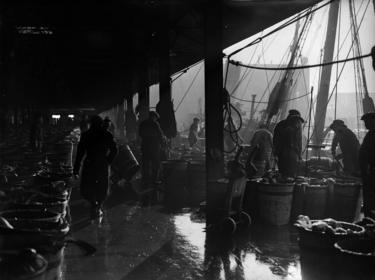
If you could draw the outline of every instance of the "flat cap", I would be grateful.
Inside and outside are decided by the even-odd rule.
[[[345,124],[343,120],[337,119],[333,121],[329,127],[331,128],[337,126],[344,126]]]

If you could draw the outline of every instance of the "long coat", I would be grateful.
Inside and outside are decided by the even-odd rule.
[[[360,148],[359,155],[359,163],[361,171],[363,184],[363,195],[365,212],[366,216],[370,210],[375,210],[375,130],[370,130],[366,135],[364,139]]]
[[[301,123],[295,124],[299,121],[295,119],[289,119],[280,122],[276,127],[273,140],[275,153],[278,159],[278,167],[281,174],[286,177],[295,177],[297,174],[302,151],[302,127]]]
[[[81,177],[81,194],[83,197],[91,202],[103,202],[107,196],[109,187],[109,167],[117,153],[117,146],[111,133],[103,129],[93,129],[91,128],[82,134],[77,150],[76,160],[74,166],[74,173],[78,174],[83,157],[86,156],[83,162]]]
[[[342,152],[343,156],[344,171],[349,174],[359,170],[358,161],[358,156],[360,145],[359,141],[355,135],[350,129],[344,126],[337,129],[334,136],[331,149],[335,151],[338,144]]]

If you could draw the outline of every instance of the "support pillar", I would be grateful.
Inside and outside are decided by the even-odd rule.
[[[213,215],[213,207],[215,199],[215,194],[210,192],[210,182],[214,181],[224,176],[223,134],[224,125],[223,114],[223,105],[224,101],[223,86],[223,76],[222,31],[222,0],[208,0],[204,2],[205,16],[204,30],[205,38],[204,46],[205,68],[205,117],[206,139],[206,162],[207,184],[207,223],[210,224],[215,218]]]
[[[165,100],[170,101],[171,99],[171,87],[170,72],[169,41],[169,32],[168,25],[162,22],[159,32],[159,83],[159,97],[161,102]]]
[[[146,62],[139,70],[139,76],[140,78],[139,82],[140,84],[138,92],[138,100],[139,116],[139,120],[140,122],[148,118],[148,115],[150,107],[149,84],[148,86],[148,65]]]
[[[13,37],[11,25],[6,21],[4,17],[4,13],[0,5],[0,141],[5,140],[8,134],[9,121],[8,118],[8,103],[9,103],[7,83],[9,79],[9,72],[10,54],[14,38]]]

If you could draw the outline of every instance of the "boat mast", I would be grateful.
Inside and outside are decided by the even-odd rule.
[[[364,95],[362,102],[363,109],[363,113],[366,113],[375,111],[375,108],[374,103],[372,99],[369,95],[368,90],[363,61],[362,59],[359,59],[353,63],[358,63],[358,70],[360,70],[360,73],[359,73],[361,81],[362,88]],[[361,56],[362,54],[361,47],[359,39],[359,29],[358,27],[355,13],[353,0],[349,0],[351,25],[353,32],[352,31],[354,42],[355,48],[355,52],[356,56]]]
[[[332,65],[322,66],[319,88],[317,98],[315,116],[314,122],[313,141],[314,146],[320,146],[323,141],[323,134],[325,123],[328,100],[330,85]],[[325,44],[324,46],[323,63],[328,62],[333,60],[335,42],[337,26],[339,6],[339,1],[333,1],[330,5],[327,30]]]
[[[294,37],[291,49],[291,57],[289,65],[292,66],[295,64],[296,56],[297,56],[297,52],[299,48],[299,31],[300,23],[301,22],[297,21],[295,29]],[[294,71],[290,70],[286,70],[285,76],[288,77],[288,80],[284,82],[287,83],[287,89],[286,98],[284,99],[289,99],[291,94],[291,86],[293,82],[293,79]],[[281,112],[280,119],[285,119],[287,115],[288,104],[285,101],[281,106]]]

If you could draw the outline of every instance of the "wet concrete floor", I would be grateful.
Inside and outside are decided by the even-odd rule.
[[[49,270],[43,279],[54,279],[71,280],[86,279],[141,280],[156,279],[160,280],[173,279],[314,279],[375,279],[375,269],[350,262],[346,265],[339,256],[326,253],[301,250],[298,245],[298,232],[292,227],[267,227],[254,225],[229,237],[212,234],[206,235],[204,221],[192,212],[187,210],[179,213],[168,213],[162,206],[142,207],[137,203],[129,202],[107,209],[101,222],[97,220],[83,227],[74,229],[73,236],[86,241],[97,247],[97,252],[92,256],[85,256],[80,248],[69,244],[62,252],[60,261],[56,267]]]

